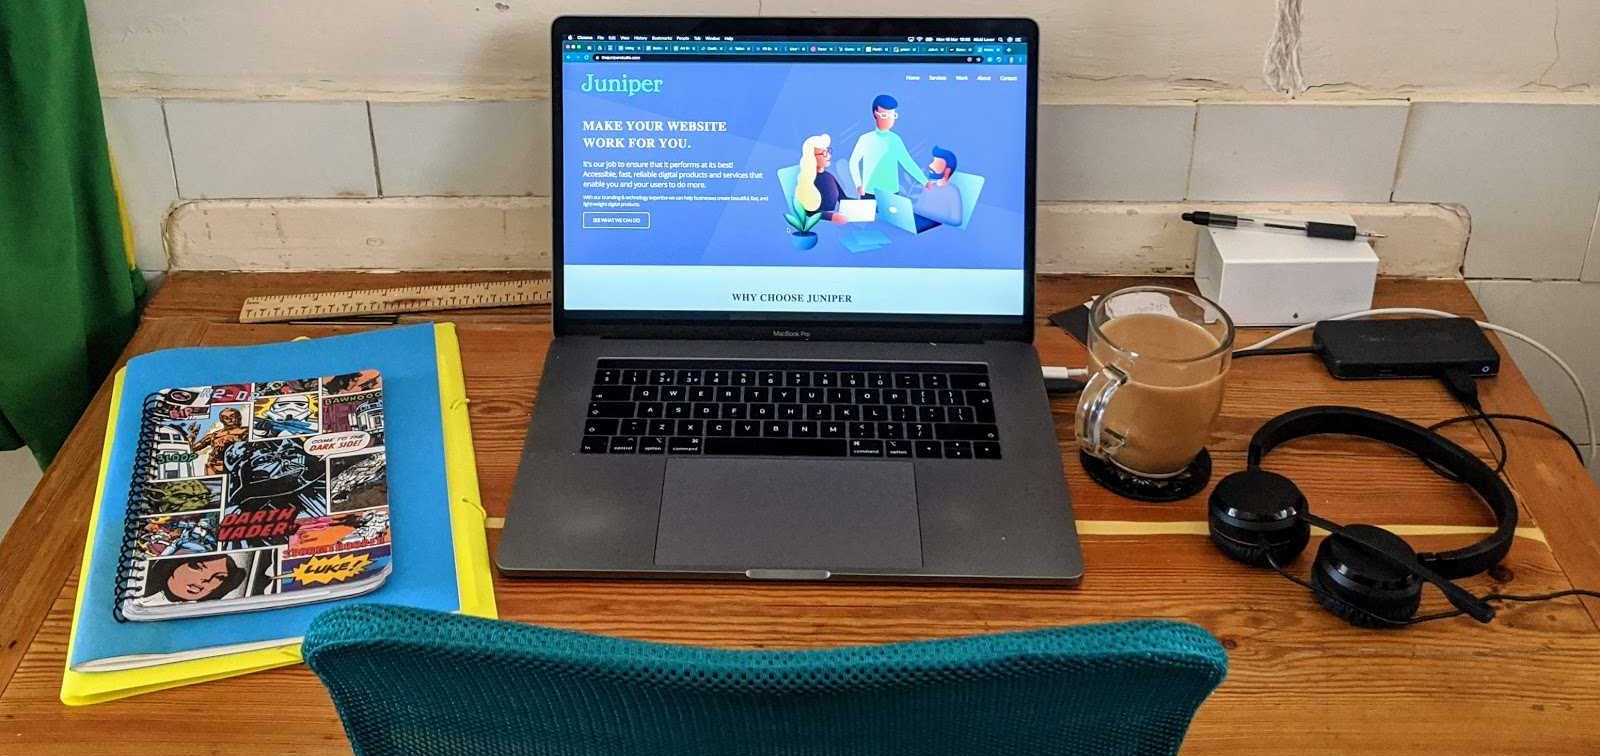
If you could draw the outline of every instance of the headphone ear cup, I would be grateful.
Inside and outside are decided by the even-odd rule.
[[[1270,559],[1280,565],[1287,564],[1302,552],[1309,540],[1309,526],[1300,515],[1306,500],[1290,480],[1280,475],[1256,467],[1225,476],[1214,488],[1208,501],[1208,529],[1212,541],[1224,555],[1249,565],[1267,567]]]
[[[1420,605],[1422,582],[1418,577],[1334,535],[1323,540],[1313,562],[1310,580],[1319,601],[1328,611],[1355,626],[1370,628],[1393,628],[1401,626],[1415,615]],[[1351,525],[1346,528],[1370,543],[1395,553],[1411,556],[1413,552],[1403,540],[1387,531],[1369,525]]]

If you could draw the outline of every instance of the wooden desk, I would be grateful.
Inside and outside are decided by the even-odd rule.
[[[1271,754],[1321,752],[1541,753],[1594,752],[1600,744],[1600,604],[1572,600],[1505,606],[1492,626],[1456,619],[1402,631],[1357,631],[1326,613],[1303,590],[1275,575],[1228,562],[1204,538],[1204,497],[1156,506],[1117,499],[1086,479],[1065,439],[1062,457],[1084,541],[1087,574],[1077,589],[1042,589],[659,582],[498,581],[498,602],[504,618],[646,639],[745,648],[787,648],[880,642],[1144,617],[1182,618],[1209,628],[1229,649],[1231,673],[1194,722],[1185,751]],[[0,546],[0,754],[40,750],[100,754],[120,752],[141,741],[200,751],[337,752],[347,750],[340,726],[320,686],[304,667],[295,667],[83,708],[64,708],[57,699],[78,565],[107,410],[104,388]],[[1504,423],[1512,454],[1508,478],[1521,499],[1523,532],[1502,567],[1464,582],[1472,589],[1535,593],[1600,582],[1600,495],[1563,444],[1536,427]],[[515,308],[449,314],[459,328],[484,505],[491,516],[490,547],[495,549],[550,333],[545,310]],[[1471,494],[1385,446],[1352,440],[1324,439],[1294,444],[1272,455],[1269,466],[1295,478],[1320,512],[1337,520],[1460,527],[1489,525],[1489,515]],[[246,295],[517,277],[513,274],[176,274],[157,294],[128,354],[175,346],[255,343],[353,330],[348,326],[245,326],[231,322]],[[1212,447],[1217,478],[1242,467],[1247,438],[1265,418],[1314,402],[1369,406],[1427,423],[1464,413],[1434,382],[1342,383],[1330,379],[1313,357],[1289,356],[1237,361]],[[1463,283],[1384,280],[1378,289],[1378,306],[1416,305],[1482,315]],[[1038,310],[1043,314],[1132,282],[1129,278],[1041,278]],[[1510,360],[1483,390],[1488,410],[1547,416]],[[1041,319],[1038,342],[1046,364],[1083,365],[1085,350]],[[1429,550],[1467,542],[1476,536],[1444,533],[1411,539]],[[1052,403],[1061,438],[1069,439],[1073,399]],[[1471,428],[1458,427],[1451,435],[1486,456],[1486,444]],[[1423,610],[1446,606],[1429,588]]]

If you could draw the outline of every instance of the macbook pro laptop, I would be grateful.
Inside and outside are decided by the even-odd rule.
[[[554,329],[496,562],[508,576],[539,576],[1071,583],[1080,578],[1082,563],[1056,433],[1033,345],[1037,26],[1020,19],[721,19],[565,17],[553,22],[553,223]],[[886,225],[885,206],[910,211],[909,196],[952,165],[966,194],[939,198],[963,209],[964,223],[910,234]],[[837,202],[877,199],[873,215]]]

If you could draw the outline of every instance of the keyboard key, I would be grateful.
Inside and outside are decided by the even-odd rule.
[[[826,390],[819,388],[804,388],[797,391],[797,396],[800,401],[808,404],[826,402]]]
[[[741,437],[751,437],[760,435],[762,422],[751,420],[734,421],[734,435]]]
[[[793,404],[778,405],[777,412],[778,419],[793,420],[798,420],[804,417],[802,405]]]
[[[788,430],[788,422],[784,421],[767,421],[762,424],[762,433],[763,437],[785,437],[789,435]]]
[[[938,390],[939,402],[942,405],[959,405],[963,403],[963,392],[951,389]]]
[[[709,370],[705,372],[705,384],[712,386],[723,386],[727,385],[730,379],[730,373],[726,370]]]
[[[742,390],[736,387],[723,387],[716,390],[716,400],[720,402],[742,402]]]
[[[697,403],[693,405],[692,413],[693,417],[701,419],[709,419],[716,418],[719,413],[719,405],[712,403]]]
[[[771,390],[772,401],[776,403],[793,403],[798,401],[796,388],[786,387],[778,387]]]
[[[697,402],[709,402],[716,401],[715,396],[716,391],[714,387],[702,385],[698,386],[690,387],[688,394],[690,401]]]
[[[834,419],[839,420],[850,421],[859,420],[860,414],[859,409],[853,405],[843,404],[833,406],[833,411]]]
[[[1001,453],[1000,444],[993,442],[981,441],[973,442],[974,456],[979,459],[1001,459]]]
[[[890,419],[899,422],[908,422],[917,420],[917,408],[909,405],[898,405],[890,407]]]
[[[906,436],[911,439],[918,440],[932,440],[934,436],[933,424],[918,422],[916,423],[911,423],[905,426]]]
[[[589,418],[623,418],[630,417],[634,414],[635,404],[631,402],[591,402],[587,414]]]
[[[818,437],[818,423],[813,421],[797,421],[790,424],[791,435],[795,437]]]
[[[879,390],[867,388],[865,389],[855,389],[853,396],[853,401],[857,404],[875,404],[879,402],[880,398]]]
[[[991,423],[995,422],[992,395],[986,391],[968,391],[966,397],[967,404],[974,407],[976,422]]]
[[[880,422],[876,424],[876,434],[878,438],[885,439],[900,439],[904,438],[904,432],[902,424],[891,422]]]
[[[925,389],[943,389],[948,388],[948,382],[946,376],[941,373],[924,373],[922,376],[922,387]]]
[[[809,420],[827,420],[832,419],[832,409],[830,405],[822,404],[810,404],[805,406],[805,417]]]
[[[829,388],[838,386],[838,374],[830,371],[819,371],[813,373],[813,386],[825,388]]]
[[[647,382],[647,371],[634,369],[636,370],[626,370],[622,371],[622,383],[628,385],[641,385]]]
[[[705,422],[705,431],[707,436],[728,436],[732,435],[733,429],[733,422],[726,420],[713,420]]]
[[[758,385],[765,387],[773,387],[782,385],[782,375],[780,371],[772,370],[758,371]]]
[[[769,404],[749,404],[748,417],[758,420],[765,420],[774,419],[776,415],[775,405]]]
[[[629,387],[618,385],[598,385],[592,388],[591,400],[611,402],[618,401],[629,401],[633,399],[632,392]]]
[[[650,370],[649,383],[657,385],[669,385],[674,382],[675,372],[671,370],[663,369]]]
[[[703,374],[701,370],[678,370],[676,377],[676,383],[687,386],[698,385],[702,382]]]
[[[950,422],[965,423],[972,423],[976,422],[976,417],[974,409],[966,406],[954,406],[946,408],[947,418]]]
[[[986,424],[939,423],[935,425],[935,437],[943,440],[995,441],[999,439],[997,426]]]
[[[703,443],[703,439],[696,437],[688,438],[674,437],[669,439],[667,449],[669,454],[678,455],[686,455],[701,454]]]
[[[846,424],[842,422],[822,422],[820,425],[820,435],[825,438],[844,438],[846,434]]]
[[[949,378],[950,388],[965,390],[974,389],[989,390],[990,386],[989,379],[986,374],[952,374]]]
[[[937,392],[933,390],[918,389],[909,392],[910,399],[913,404],[921,406],[937,404]]]
[[[874,424],[869,422],[852,422],[848,424],[850,438],[875,438],[875,433]]]
[[[703,421],[690,419],[677,421],[676,430],[676,435],[681,436],[697,436],[702,435],[704,427]]]
[[[594,383],[599,384],[615,384],[619,383],[621,378],[620,371],[613,369],[601,369],[596,371]]]
[[[882,441],[863,439],[852,439],[850,442],[849,453],[851,457],[883,457],[885,453]]]
[[[941,443],[936,441],[914,441],[913,444],[916,457],[921,458],[940,458],[943,456]]]
[[[633,387],[632,392],[632,399],[635,401],[660,401],[660,388],[655,386],[642,385]]]
[[[771,394],[770,389],[762,387],[754,387],[750,388],[746,388],[743,393],[743,401],[751,403],[764,402],[771,401]]]
[[[912,456],[912,442],[904,440],[884,440],[885,448],[885,453],[887,457],[896,458],[907,458]]]
[[[620,436],[611,438],[609,446],[609,453],[614,454],[631,454],[636,452],[638,444],[638,438],[630,436]]]
[[[847,404],[852,403],[854,399],[852,391],[848,389],[836,389],[827,389],[827,401],[832,404]]]
[[[665,453],[666,447],[666,438],[657,436],[652,436],[648,437],[639,438],[638,454],[661,454]]]
[[[845,372],[840,375],[840,386],[851,388],[861,388],[866,386],[866,381],[864,373],[856,372]]]
[[[887,389],[882,392],[882,401],[886,404],[905,404],[908,400],[908,394],[906,390],[902,389]]]
[[[944,408],[939,406],[920,406],[918,409],[918,420],[922,422],[932,422],[936,423],[946,421],[946,416]]]
[[[619,421],[614,419],[590,419],[585,424],[584,435],[603,435],[608,436],[617,434]]]
[[[586,436],[582,438],[580,445],[580,452],[588,454],[594,454],[605,453],[607,449],[608,438],[604,436]]]
[[[785,374],[785,385],[792,387],[802,387],[810,385],[810,373],[807,371],[787,371]]]
[[[673,435],[676,426],[673,420],[658,419],[649,421],[647,431],[648,435],[665,436]]]
[[[757,377],[755,371],[745,370],[733,371],[731,384],[735,386],[748,387],[757,385]]]
[[[725,419],[741,419],[747,417],[747,406],[740,403],[734,404],[726,404],[721,406],[720,416]]]
[[[621,421],[619,432],[623,435],[634,436],[645,435],[647,431],[647,425],[648,421],[641,419],[626,419]]]
[[[842,457],[847,453],[846,443],[843,439],[809,438],[711,438],[705,440],[704,453],[711,455],[803,456]]]
[[[971,442],[965,441],[945,441],[943,450],[945,458],[952,459],[969,459],[973,457],[973,452]]]
[[[864,420],[875,421],[883,421],[889,419],[889,408],[883,405],[868,405],[861,408],[861,415]]]
[[[867,385],[873,388],[884,389],[892,386],[892,381],[889,373],[876,372],[866,374]]]
[[[688,398],[687,387],[677,386],[664,386],[660,388],[660,400],[668,402],[683,402]]]
[[[691,410],[691,405],[686,402],[672,402],[665,405],[665,417],[677,419],[686,418],[690,416]]]
[[[920,388],[920,380],[918,374],[912,373],[895,373],[893,379],[895,388],[908,389]]]

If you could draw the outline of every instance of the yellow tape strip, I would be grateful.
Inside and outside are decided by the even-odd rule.
[[[1108,536],[1176,535],[1208,535],[1207,523],[1202,521],[1182,521],[1160,522],[1107,520],[1081,520],[1076,523],[1079,535]],[[1493,532],[1494,528],[1485,526],[1463,526],[1395,524],[1382,527],[1400,536],[1449,535],[1483,535]],[[1531,526],[1516,528],[1516,537],[1532,540],[1548,546],[1548,540],[1540,528]],[[484,526],[489,529],[503,529],[505,522],[505,517],[487,517]]]

